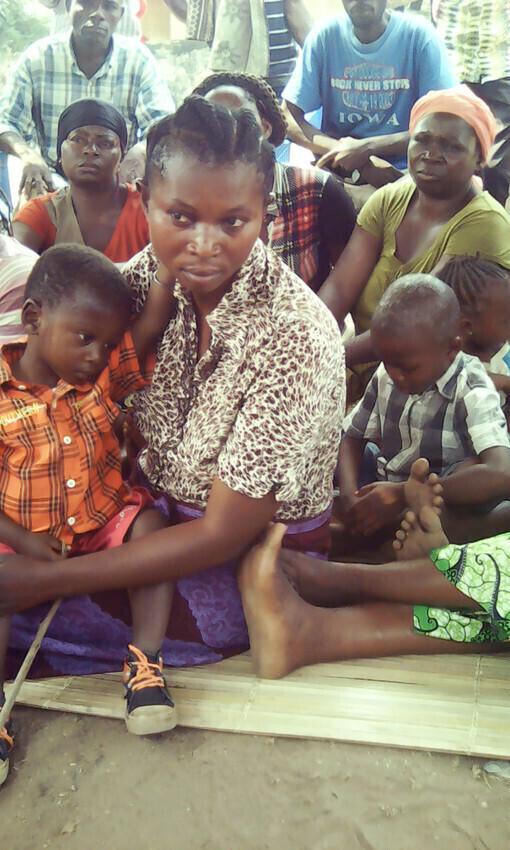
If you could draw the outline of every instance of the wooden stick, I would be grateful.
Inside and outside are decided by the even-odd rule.
[[[18,694],[27,677],[33,662],[49,627],[62,601],[61,598],[54,601],[47,614],[40,624],[36,634],[15,679],[9,689],[9,694],[0,710],[0,729],[5,727],[9,719]],[[61,553],[62,557],[66,557],[69,553],[71,547],[67,544],[61,541]]]
[[[10,687],[8,695],[0,711],[0,729],[5,727],[9,719],[10,715],[18,694],[28,674],[46,633],[57,611],[62,600],[58,598],[52,605],[49,611],[40,624],[36,634],[15,679]]]

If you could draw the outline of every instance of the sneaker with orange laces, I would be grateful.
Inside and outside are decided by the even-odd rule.
[[[162,673],[162,658],[160,654],[147,655],[134,645],[128,645],[128,654],[124,663],[123,681],[125,686],[126,710],[125,718],[128,731],[138,735],[147,735],[159,733],[173,729],[177,722],[177,713]]]
[[[5,727],[0,730],[0,787],[5,781],[9,772],[9,755],[14,745],[14,740]]]

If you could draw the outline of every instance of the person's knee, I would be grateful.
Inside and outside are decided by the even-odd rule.
[[[149,508],[140,512],[129,529],[128,535],[126,535],[125,542],[145,536],[167,527],[167,521],[159,511],[155,508]]]

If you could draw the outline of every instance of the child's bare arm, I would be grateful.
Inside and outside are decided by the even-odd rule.
[[[405,506],[405,494],[403,482],[395,482],[379,481],[364,486],[357,493],[348,513],[348,521],[351,533],[368,536],[383,528],[396,523]]]
[[[12,520],[4,514],[0,512],[0,542],[12,548],[16,553],[46,561],[59,560],[64,554],[64,550],[60,541],[47,533],[33,533]]]
[[[356,437],[344,436],[340,445],[337,468],[337,478],[340,495],[340,499],[343,510],[347,510],[353,504],[358,487],[359,475],[365,448],[368,441]]]
[[[146,357],[151,351],[170,320],[173,314],[175,304],[174,291],[175,280],[161,264],[156,275],[152,279],[142,311],[135,320],[132,327],[132,334],[135,348],[142,370],[144,367]]]
[[[493,500],[510,498],[510,449],[506,447],[495,447],[481,452],[477,461],[460,465],[458,469],[450,475],[441,479],[445,504],[469,505],[480,504]]]

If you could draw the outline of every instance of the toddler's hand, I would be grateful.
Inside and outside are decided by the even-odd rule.
[[[351,524],[350,529],[353,533],[368,536],[398,520],[399,515],[405,506],[403,486],[399,483],[387,482],[378,482],[366,485],[356,492],[356,501],[350,509],[348,515],[348,520]]]
[[[38,560],[47,561],[52,561],[59,560],[66,557],[66,551],[64,550],[60,541],[48,533],[38,533],[26,532],[22,539],[21,543],[17,549],[18,553]]]

